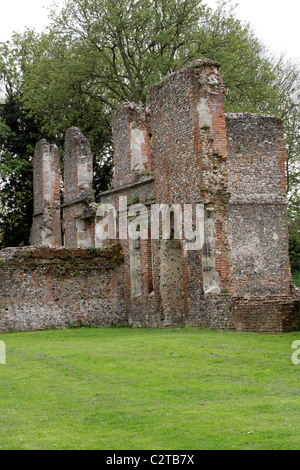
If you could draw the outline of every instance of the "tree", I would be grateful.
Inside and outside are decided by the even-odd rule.
[[[34,150],[36,139],[42,135],[32,119],[28,117],[22,109],[21,105],[16,96],[12,95],[7,98],[5,103],[0,105],[0,165],[1,191],[0,204],[2,209],[0,218],[1,246],[17,246],[21,244],[28,244],[29,240],[29,234],[32,221],[33,203],[32,166],[31,161]]]
[[[91,70],[94,79],[91,93],[97,93],[98,99],[111,108],[115,108],[121,101],[131,101],[143,105],[147,102],[148,86],[172,71],[177,67],[182,65],[182,57],[181,50],[186,50],[186,45],[194,42],[201,21],[202,13],[205,9],[201,0],[87,0],[83,2],[79,0],[69,0],[61,13],[52,13],[53,24],[52,29],[56,35],[62,36],[75,50],[79,46],[84,61],[88,56],[88,62],[92,61],[93,66]]]
[[[273,85],[276,78],[273,65],[266,48],[256,36],[249,24],[241,22],[235,15],[235,8],[230,1],[224,0],[219,2],[215,10],[210,10],[205,13],[205,20],[198,34],[198,39],[196,55],[206,56],[221,63],[221,72],[227,89],[226,96],[226,112],[274,113],[277,105],[277,92]]]
[[[298,64],[294,63],[290,60],[286,60],[284,56],[280,56],[275,65],[276,77],[277,83],[275,84],[276,88],[279,92],[278,106],[277,113],[282,119],[284,123],[284,132],[286,152],[287,156],[286,160],[287,188],[290,217],[300,217],[299,209],[300,205],[300,69]]]
[[[149,86],[170,73],[185,66],[196,58],[206,57],[219,61],[227,89],[226,100],[226,111],[232,111],[276,114],[284,119],[286,126],[286,138],[288,157],[289,194],[293,194],[292,200],[297,201],[297,163],[299,159],[299,106],[294,106],[292,100],[299,78],[299,67],[284,60],[272,57],[247,24],[237,19],[230,0],[220,1],[216,10],[210,9],[200,0],[66,0],[62,11],[52,11],[50,18],[52,22],[43,34],[28,30],[22,35],[14,35],[11,42],[1,46],[0,73],[3,67],[8,78],[7,93],[17,90],[23,107],[32,119],[40,123],[42,131],[62,147],[65,132],[69,126],[78,126],[90,141],[95,157],[95,188],[98,192],[106,188],[112,173],[112,142],[110,122],[113,111],[124,101],[133,101],[140,105],[147,106]]]
[[[232,8],[227,8],[227,2],[221,2],[215,12],[203,5],[201,0],[90,0],[68,0],[61,13],[52,12],[52,24],[48,33],[41,36],[38,41],[37,57],[29,66],[25,79],[24,96],[26,105],[36,114],[49,110],[56,115],[64,109],[66,114],[77,108],[75,100],[81,100],[101,111],[103,116],[110,118],[112,110],[118,108],[122,102],[131,101],[144,106],[148,104],[148,87],[170,73],[185,66],[191,61],[200,57],[207,57],[220,61],[228,90],[227,97],[227,110],[262,111],[276,101],[276,91],[272,86],[274,79],[272,65],[265,56],[265,50],[248,26],[236,19]]]
[[[6,101],[0,105],[0,175],[1,187],[0,202],[1,214],[0,218],[1,246],[17,246],[21,243],[28,244],[33,210],[32,185],[32,161],[35,145],[42,137],[51,142],[55,142],[62,151],[66,129],[72,125],[76,125],[82,128],[88,135],[94,148],[103,150],[103,158],[95,160],[95,180],[96,194],[106,189],[111,177],[113,163],[110,141],[110,125],[106,119],[106,136],[103,130],[104,126],[98,128],[97,123],[101,119],[102,113],[93,106],[88,106],[74,91],[74,98],[61,103],[57,113],[53,113],[53,107],[49,108],[44,101],[44,115],[32,112],[24,107],[22,102],[24,79],[29,66],[38,56],[42,46],[37,36],[33,31],[27,30],[23,35],[15,34],[10,42],[1,44],[0,75],[6,94]],[[52,128],[42,125],[46,117],[52,124]],[[64,97],[64,88],[59,96]]]
[[[119,107],[122,102],[131,101],[144,106],[148,104],[149,87],[169,73],[187,65],[192,60],[205,56],[221,61],[223,65],[223,73],[228,89],[227,110],[261,111],[275,99],[272,85],[273,73],[270,64],[263,55],[263,48],[248,27],[235,18],[232,9],[226,10],[226,2],[222,2],[215,13],[204,5],[201,0],[100,0],[68,0],[61,12],[51,12],[52,23],[47,32],[37,35],[28,30],[24,36],[15,36],[14,49],[20,51],[24,73],[22,88],[24,107],[42,122],[44,131],[55,139],[56,143],[61,146],[66,129],[71,126],[79,126],[90,141],[95,157],[96,190],[104,189],[112,173],[112,145],[110,124],[113,111]]]
[[[31,49],[22,87],[25,107],[32,113],[42,119],[44,128],[48,133],[56,137],[62,133],[71,125],[78,125],[90,140],[93,147],[99,149],[111,139],[110,125],[112,112],[124,101],[133,101],[141,105],[146,105],[148,100],[148,90],[150,85],[186,62],[180,60],[180,50],[185,50],[187,43],[193,43],[202,12],[201,0],[87,0],[83,2],[78,0],[69,0],[62,12],[52,12],[52,24],[47,33],[40,35],[27,34],[22,37],[15,38],[15,47],[21,51],[25,46]]]
[[[47,32],[40,35],[28,30],[23,36],[15,34],[10,48],[14,58],[19,56],[19,68],[23,74],[22,92],[24,108],[42,123],[42,130],[55,140],[58,146],[62,148],[65,131],[71,126],[78,126],[90,141],[95,161],[94,180],[96,195],[107,188],[112,176],[113,158],[111,128],[110,124],[112,113],[123,101],[134,101],[141,104],[146,104],[150,84],[172,71],[177,63],[178,51],[187,40],[191,41],[199,21],[199,16],[203,8],[200,0],[142,0],[138,1],[90,0],[84,2],[74,0],[67,2],[62,12],[52,15],[53,23]],[[5,55],[9,55],[6,47]]]
[[[0,104],[0,183],[1,187],[0,200],[1,213],[0,220],[1,246],[17,246],[21,244],[28,244],[33,209],[32,166],[31,161],[36,142],[42,137],[40,126],[23,108],[21,101],[21,87],[25,65],[25,59],[27,55],[26,44],[22,44],[22,48],[17,47],[16,42],[1,44],[0,77],[6,96],[5,102]]]
[[[47,33],[35,37],[31,32],[19,40],[19,50],[32,49],[27,62],[23,86],[24,105],[43,122],[43,129],[57,140],[60,135],[62,140],[66,128],[74,124],[81,128],[91,142],[98,166],[103,167],[103,156],[110,155],[107,166],[111,174],[112,159],[111,154],[111,132],[110,125],[112,112],[124,101],[132,101],[144,106],[148,104],[148,92],[150,85],[197,58],[206,57],[219,61],[227,89],[226,102],[226,111],[240,111],[280,114],[282,105],[288,97],[286,92],[294,86],[295,73],[285,75],[286,66],[270,55],[263,44],[258,40],[248,24],[244,24],[236,18],[234,8],[229,1],[221,1],[215,11],[208,8],[199,0],[84,0],[68,0],[61,12],[51,12],[52,23]]]
[[[286,151],[287,198],[288,205],[289,227],[289,253],[292,270],[296,272],[300,270],[300,75],[299,64],[295,63],[281,55],[278,59],[273,59],[276,81],[274,85],[278,91],[278,102],[277,115],[282,118],[284,125],[284,136]]]
[[[300,113],[299,104],[292,108],[285,120],[285,140],[287,152],[286,166],[287,170],[287,185],[289,224],[289,252],[291,265],[293,272],[300,272]]]

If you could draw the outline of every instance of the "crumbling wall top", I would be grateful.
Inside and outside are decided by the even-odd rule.
[[[64,150],[64,203],[70,203],[79,198],[93,193],[93,155],[91,151],[91,147],[89,142],[80,129],[76,127],[71,127],[66,131]]]
[[[228,112],[230,113],[225,113],[225,118],[229,120],[237,120],[245,122],[246,120],[251,121],[259,121],[257,120],[266,121],[272,121],[275,123],[282,124],[282,119],[275,115],[267,115],[258,113],[240,112]]]
[[[141,107],[131,102],[126,102],[114,113],[112,125],[114,144],[114,160],[115,166],[114,183],[114,187],[118,187],[139,181],[144,172],[151,171],[150,139],[151,131],[151,116],[149,110]]]

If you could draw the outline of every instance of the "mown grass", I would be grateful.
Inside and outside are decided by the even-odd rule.
[[[6,343],[6,365],[0,365],[0,414],[1,428],[0,449],[54,449],[169,450],[210,449],[300,449],[300,404],[299,393],[300,365],[294,365],[291,359],[293,341],[300,339],[300,332],[271,336],[194,328],[172,329],[83,329],[1,334],[0,339]]]
[[[300,287],[300,271],[292,273],[292,277],[294,284],[298,287]]]

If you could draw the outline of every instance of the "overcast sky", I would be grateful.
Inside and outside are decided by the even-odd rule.
[[[237,10],[237,17],[241,20],[250,22],[255,30],[258,37],[267,45],[271,47],[274,51],[279,53],[285,51],[289,57],[296,59],[300,61],[300,0],[235,0],[238,5]],[[0,29],[0,41],[4,41],[10,39],[12,32],[16,31],[20,32],[24,31],[25,27],[33,27],[40,32],[47,23],[48,8],[53,4],[53,0],[5,0],[1,6]],[[214,7],[218,0],[203,0],[208,5]],[[57,0],[57,4],[62,4],[64,0]]]

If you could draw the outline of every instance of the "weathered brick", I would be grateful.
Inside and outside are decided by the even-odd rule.
[[[60,196],[60,156],[57,147],[43,139],[36,144],[35,152],[33,158],[33,172],[34,194],[34,208],[33,221],[30,236],[30,243],[33,245],[53,245],[57,246],[61,245]]]
[[[59,250],[34,250],[34,259],[43,270],[38,272],[32,262],[17,270],[18,276],[10,276],[9,264],[0,264],[4,281],[0,294],[0,305],[13,305],[15,294],[16,311],[3,309],[2,321],[19,325],[28,319],[30,326],[46,320],[47,304],[54,323],[56,314],[62,323],[62,312],[69,316],[69,305],[74,311],[72,316],[87,320],[82,304],[86,307],[87,316],[95,308],[101,325],[119,322],[116,306],[120,301],[120,324],[152,327],[178,324],[274,333],[290,330],[300,325],[299,295],[292,283],[288,253],[288,240],[286,199],[285,151],[283,141],[282,123],[279,118],[245,113],[224,114],[225,86],[219,74],[219,63],[206,59],[201,59],[167,77],[150,89],[150,108],[144,109],[132,103],[125,103],[115,112],[112,123],[114,142],[115,172],[112,189],[101,194],[98,202],[113,205],[118,212],[120,196],[126,196],[129,203],[140,201],[146,207],[149,221],[153,203],[179,205],[183,212],[187,204],[198,205],[201,215],[201,247],[188,251],[185,239],[152,239],[148,228],[148,239],[134,242],[126,237],[120,240],[125,263],[103,271],[103,260],[111,263],[114,240],[103,242],[97,234],[103,215],[93,212],[90,202],[93,198],[92,181],[92,157],[88,142],[77,128],[70,128],[66,134],[63,214],[66,247]],[[79,293],[67,289],[69,270],[61,287],[54,279],[50,266],[61,265],[70,254],[68,247],[77,255],[77,247],[89,244],[101,248],[101,255],[96,263],[89,251],[78,251],[80,273],[75,284]],[[44,289],[43,301],[45,308],[38,313],[34,296],[41,300],[41,285]],[[63,306],[55,310],[54,293]],[[23,293],[25,311],[15,289]],[[12,296],[8,289],[9,281],[13,285]],[[101,310],[105,304],[109,317]],[[191,216],[195,227],[195,209]],[[17,264],[10,260],[10,265],[16,269]],[[97,298],[101,307],[94,307]],[[117,239],[121,230],[117,224]],[[37,194],[36,205],[41,205]],[[66,297],[64,302],[61,289]]]

